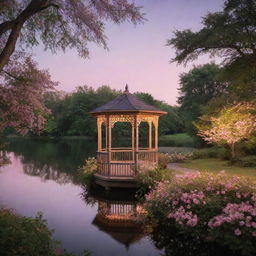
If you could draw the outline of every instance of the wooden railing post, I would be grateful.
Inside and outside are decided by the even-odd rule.
[[[135,134],[136,138],[135,143],[135,172],[139,171],[138,170],[138,162],[139,146],[139,125],[138,118],[136,115],[135,120],[135,127],[136,131]]]
[[[148,122],[149,128],[149,139],[148,137],[149,141],[149,149],[152,149],[152,122],[150,121]]]
[[[108,176],[110,176],[111,172],[111,143],[112,145],[111,140],[111,122],[109,114],[107,117],[107,144],[108,160]]]

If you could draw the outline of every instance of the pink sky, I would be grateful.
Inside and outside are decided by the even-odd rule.
[[[44,52],[42,48],[34,48],[33,51],[41,68],[49,69],[53,79],[60,82],[59,90],[69,91],[74,91],[77,86],[82,85],[87,85],[96,88],[102,85],[108,85],[114,88],[123,90],[126,83],[129,85],[130,92],[142,91],[152,94],[155,98],[171,104],[176,104],[176,99],[178,95],[179,80],[179,76],[182,72],[186,72],[194,65],[209,62],[209,60],[206,56],[184,67],[168,61],[174,56],[174,50],[169,47],[165,46],[167,39],[171,38],[172,32],[176,29],[180,30],[189,28],[195,31],[201,27],[201,19],[207,12],[220,10],[224,0],[136,0],[135,3],[143,7],[143,11],[146,15],[147,21],[143,24],[136,26],[129,23],[123,24],[119,26],[107,23],[105,32],[108,38],[108,43],[109,51],[103,49],[94,44],[90,44],[90,54],[89,58],[85,59],[80,58],[76,51],[67,50],[65,54],[60,52],[54,55],[49,52]]]

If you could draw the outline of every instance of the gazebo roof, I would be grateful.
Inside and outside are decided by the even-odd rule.
[[[108,112],[108,113],[131,112],[149,112],[159,114],[165,114],[166,112],[159,109],[146,103],[135,96],[129,92],[128,88],[127,84],[124,93],[117,97],[111,101],[91,111],[90,113],[95,115]]]

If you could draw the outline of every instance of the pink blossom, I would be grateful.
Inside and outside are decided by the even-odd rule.
[[[237,228],[237,230],[236,228],[234,232],[235,234],[237,236],[241,235],[241,230]]]

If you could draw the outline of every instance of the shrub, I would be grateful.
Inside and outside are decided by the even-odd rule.
[[[254,155],[250,155],[252,156],[247,156],[239,158],[236,162],[235,165],[241,166],[244,167],[256,167],[256,156]]]
[[[42,214],[40,213],[34,218],[21,216],[15,213],[13,210],[5,208],[0,208],[0,248],[1,256],[66,256],[76,256],[72,253],[69,253],[64,250],[60,249],[60,242],[52,239],[53,231],[48,229],[46,220],[42,219]],[[83,256],[87,256],[91,255],[89,251],[85,250],[82,253]]]
[[[150,189],[154,189],[157,185],[158,183],[170,178],[173,174],[174,173],[170,170],[163,169],[159,167],[155,167],[157,168],[150,169],[142,168],[144,169],[139,169],[136,173],[136,174],[135,178],[139,186],[138,195],[140,197],[145,195]]]
[[[251,255],[256,252],[256,186],[255,182],[250,182],[245,178],[234,176],[230,176],[222,172],[216,174],[195,172],[181,175],[177,175],[171,179],[160,182],[157,185],[151,192],[146,195],[145,206],[148,213],[147,217],[159,224],[164,222],[167,227],[166,233],[167,237],[171,226],[182,234],[189,234],[193,237],[206,242],[211,241],[226,246],[234,251],[240,251],[245,255]]]
[[[161,169],[166,169],[169,162],[170,162],[170,158],[169,154],[165,153],[166,154],[162,153],[159,153],[158,156],[158,164]]]
[[[198,159],[215,158],[219,158],[227,160],[230,159],[230,154],[226,148],[210,147],[212,148],[207,148],[194,151],[193,154],[193,159]]]
[[[85,160],[85,164],[81,167],[78,170],[78,178],[80,182],[85,184],[90,185],[92,182],[94,178],[94,173],[96,172],[97,168],[97,162],[96,158],[92,157],[89,157],[89,158]]]
[[[189,152],[185,153],[173,153],[169,155],[169,160],[171,163],[175,163],[175,162],[179,163],[184,162],[187,160],[191,160],[193,158],[193,154],[192,152]]]

